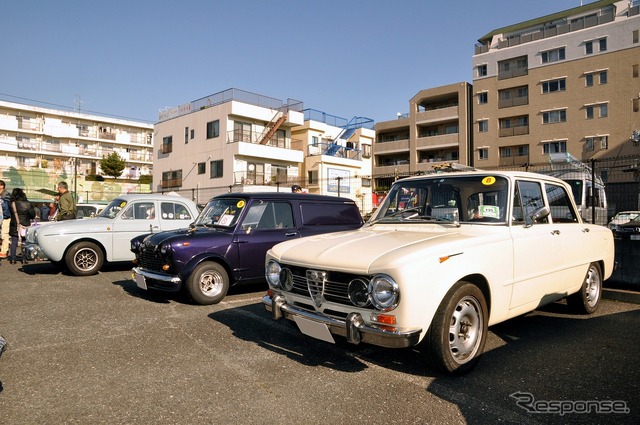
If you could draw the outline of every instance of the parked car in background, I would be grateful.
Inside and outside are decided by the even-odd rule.
[[[370,221],[358,230],[287,241],[274,246],[266,255],[266,277],[270,287],[262,302],[275,319],[284,317],[294,321],[302,333],[331,343],[339,336],[354,344],[365,343],[392,348],[417,346],[430,368],[450,374],[462,374],[472,369],[483,351],[489,326],[526,313],[546,304],[566,298],[570,307],[584,313],[593,313],[598,307],[602,293],[602,282],[612,274],[614,259],[614,243],[611,231],[606,227],[583,222],[573,198],[570,185],[560,179],[535,173],[498,171],[445,173],[403,179],[396,182]]]
[[[105,209],[106,205],[96,204],[83,203],[76,205],[77,210],[76,217],[77,219],[86,218],[94,218],[97,216]]]
[[[27,234],[27,247],[26,254],[29,259],[47,259],[58,265],[67,267],[71,273],[79,276],[95,274],[102,268],[104,262],[130,261],[135,258],[129,248],[131,239],[142,234],[186,227],[195,220],[198,214],[198,209],[193,201],[179,196],[170,196],[158,194],[133,194],[116,197],[94,220],[71,220],[56,222],[47,222],[30,228]]]
[[[611,220],[608,225],[611,230],[615,230],[618,225],[626,223],[640,216],[640,211],[623,211],[617,213]]]
[[[640,214],[629,221],[625,223],[619,224],[613,229],[614,236],[619,239],[640,240]]]
[[[306,236],[357,228],[364,224],[357,206],[352,200],[346,198],[293,193],[231,193],[215,197],[207,204],[195,223],[189,228],[137,237],[131,241],[131,251],[135,253],[137,266],[133,270],[136,283],[141,288],[176,292],[185,289],[195,302],[201,304],[212,304],[220,302],[225,296],[230,286],[242,283],[264,282],[264,259],[267,250],[277,243]]]

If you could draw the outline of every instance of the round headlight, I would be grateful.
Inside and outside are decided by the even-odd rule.
[[[130,248],[132,252],[137,252],[141,244],[139,239],[135,238],[131,240],[131,244]]]
[[[272,260],[267,263],[265,270],[265,276],[268,283],[270,285],[273,287],[278,287],[280,284],[280,277],[281,267],[278,262]]]
[[[383,274],[374,276],[370,283],[370,295],[372,303],[377,309],[386,311],[394,309],[397,305],[399,298],[399,288],[395,281],[389,276]]]
[[[160,247],[160,253],[163,255],[167,255],[171,250],[171,245],[168,243],[162,243]]]
[[[348,286],[348,294],[349,298],[354,305],[358,307],[365,307],[370,304],[369,293],[369,285],[368,281],[363,278],[358,278],[351,281]]]

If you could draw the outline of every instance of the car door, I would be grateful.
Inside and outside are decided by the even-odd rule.
[[[291,203],[284,201],[254,200],[251,203],[242,223],[236,227],[236,233],[234,241],[238,252],[238,266],[237,274],[241,280],[254,279],[262,279],[264,275],[264,263],[267,250],[276,244],[289,239],[299,237],[300,235],[295,225]]]
[[[511,317],[536,308],[545,297],[552,297],[556,293],[558,276],[564,267],[562,254],[563,244],[555,226],[550,223],[549,217],[544,217],[532,223],[529,218],[531,213],[546,205],[543,193],[543,186],[540,182],[534,181],[518,180],[516,184],[513,201],[513,213],[511,231],[513,242],[513,272],[514,278],[512,296],[510,307],[512,311]]]
[[[134,255],[130,250],[130,242],[133,237],[146,233],[155,232],[160,231],[160,220],[158,214],[154,214],[157,209],[157,201],[151,200],[131,201],[124,207],[122,212],[114,219],[112,234],[112,249],[110,261],[125,261],[134,259]]]

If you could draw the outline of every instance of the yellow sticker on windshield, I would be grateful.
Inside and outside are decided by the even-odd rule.
[[[496,178],[492,176],[487,176],[482,180],[482,184],[485,185],[492,185],[496,182]]]
[[[121,201],[120,208],[121,208],[125,206],[126,204],[126,203],[124,200],[122,203]]]
[[[240,202],[239,200],[236,206],[238,207],[236,208],[243,208],[245,204],[245,201],[244,200],[240,200]]]

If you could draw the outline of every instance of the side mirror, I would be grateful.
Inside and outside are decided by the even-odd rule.
[[[548,206],[544,206],[540,208],[533,211],[527,219],[526,227],[530,227],[531,226],[537,221],[546,218],[550,213],[550,209]]]

